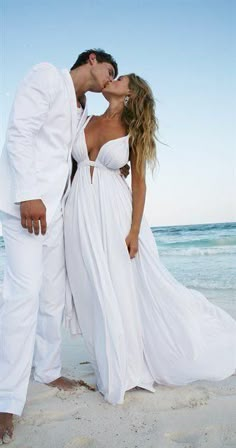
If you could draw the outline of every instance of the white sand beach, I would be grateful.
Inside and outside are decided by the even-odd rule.
[[[236,448],[236,376],[232,376],[223,381],[217,382],[200,381],[184,387],[171,387],[157,386],[155,394],[142,390],[133,390],[126,393],[124,404],[115,406],[106,403],[99,392],[93,392],[81,387],[72,392],[63,392],[31,381],[23,417],[15,419],[15,440],[10,444],[11,448]],[[199,256],[196,260],[187,254],[186,259],[182,256],[180,261],[179,255],[165,258],[168,265],[179,277],[180,281],[191,281],[197,279],[197,287],[203,284],[220,289],[209,289],[206,294],[216,305],[220,306],[236,319],[236,300],[235,291],[232,287],[234,278],[231,252],[229,255]],[[95,380],[82,337],[73,338],[63,329],[63,375],[77,379],[81,379],[93,386]],[[169,243],[174,229],[170,229],[161,234],[162,241]],[[190,229],[182,231],[179,239],[192,240]],[[5,262],[4,247],[0,259],[0,280]],[[224,229],[219,231],[219,240],[224,242],[220,232],[226,233]],[[218,230],[212,229],[213,237]],[[206,231],[202,230],[202,239]],[[210,234],[207,229],[208,239]]]
[[[124,404],[115,406],[106,403],[99,392],[93,392],[81,387],[72,392],[64,392],[34,382],[30,383],[27,402],[22,418],[15,418],[15,440],[9,445],[13,448],[189,448],[236,448],[236,375],[217,383],[200,381],[184,387],[171,387],[157,386],[155,394],[142,390],[133,390],[127,393]],[[90,384],[94,384],[94,377],[90,364],[86,363],[87,356],[82,337],[72,339],[66,332],[63,338],[63,374],[72,377],[82,379]]]
[[[106,403],[99,392],[93,392],[81,387],[72,392],[63,392],[32,381],[29,387],[27,401],[22,418],[15,418],[15,440],[10,444],[11,448],[209,448],[236,448],[236,376],[232,376],[223,381],[217,382],[200,381],[184,387],[171,387],[157,386],[155,394],[142,390],[133,390],[126,393],[124,404],[115,406]],[[182,256],[180,261],[180,255],[166,257],[165,261],[182,282],[197,280],[197,286],[205,285],[219,289],[208,289],[206,295],[217,305],[223,308],[236,319],[236,299],[234,286],[233,261],[231,253],[221,255],[192,257],[187,254],[186,259]],[[63,329],[63,375],[77,379],[81,379],[93,386],[95,380],[82,337],[73,338]],[[196,239],[196,229],[194,228],[195,239],[192,243],[191,229],[181,230],[179,240],[190,241],[191,251]],[[161,242],[170,243],[173,239],[171,227],[161,234]],[[0,255],[0,292],[1,288],[5,258],[4,246]],[[214,239],[216,231],[222,245],[224,241],[222,234],[225,229],[212,229]],[[206,233],[210,243],[210,230],[202,229],[202,239]],[[232,231],[228,229],[230,239]],[[160,239],[160,230],[157,237]]]

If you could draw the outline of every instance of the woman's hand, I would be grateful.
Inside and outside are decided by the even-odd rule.
[[[130,231],[125,241],[126,241],[127,248],[131,259],[135,257],[138,251],[138,234],[131,231]]]

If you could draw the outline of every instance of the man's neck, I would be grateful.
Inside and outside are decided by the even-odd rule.
[[[77,98],[77,105],[82,107],[84,110],[86,103],[86,97],[84,93],[81,97]]]
[[[80,103],[81,102],[79,99],[84,97],[85,93],[89,90],[89,79],[87,70],[84,70],[83,66],[80,67],[74,70],[70,71],[70,73],[74,86],[77,99]]]

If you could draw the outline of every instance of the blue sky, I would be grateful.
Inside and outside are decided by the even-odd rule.
[[[33,64],[43,61],[49,61],[62,68],[71,66],[79,53],[85,49],[99,47],[111,52],[118,62],[120,73],[135,72],[146,79],[152,87],[157,103],[156,111],[160,124],[159,139],[167,144],[158,146],[159,167],[153,178],[149,173],[147,178],[148,190],[146,206],[146,215],[151,225],[167,225],[215,222],[236,221],[235,199],[235,132],[233,120],[233,105],[235,101],[235,62],[234,53],[236,4],[234,0],[165,0],[128,1],[110,2],[106,0],[66,1],[43,0],[36,2],[21,0],[2,0],[1,5],[1,70],[3,74],[0,87],[1,99],[1,146],[3,143],[7,120],[16,87],[20,80]],[[100,94],[88,94],[89,112],[99,114],[105,110],[106,102]]]

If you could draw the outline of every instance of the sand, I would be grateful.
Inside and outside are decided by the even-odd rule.
[[[133,390],[126,393],[124,405],[113,406],[105,402],[100,393],[89,391],[84,387],[80,387],[72,392],[65,392],[31,381],[29,387],[27,403],[22,418],[15,418],[15,440],[11,443],[10,448],[144,448],[236,448],[236,376],[232,376],[221,382],[199,382],[183,387],[171,387],[157,386],[155,394],[142,390]],[[70,377],[79,378],[92,385],[95,382],[91,365],[87,363],[88,358],[82,337],[71,339],[69,335],[64,332],[63,339],[63,374]]]

